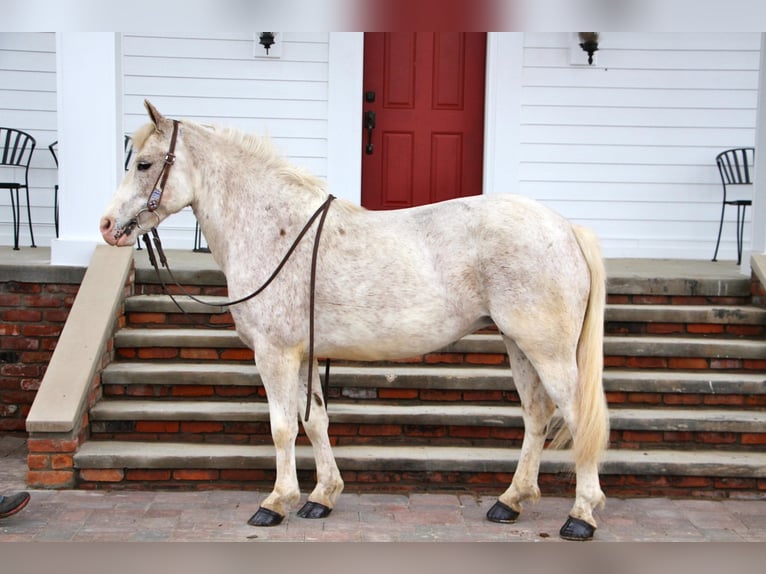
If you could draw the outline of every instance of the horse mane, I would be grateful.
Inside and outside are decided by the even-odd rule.
[[[315,195],[319,198],[325,198],[328,194],[326,181],[314,175],[293,163],[283,155],[269,136],[258,136],[244,132],[233,127],[213,125],[199,125],[202,129],[217,135],[227,143],[254,157],[261,164],[272,170],[287,182],[295,185]],[[336,209],[340,209],[344,212],[355,212],[366,211],[362,207],[344,200],[339,200],[334,203]]]
[[[240,149],[256,158],[262,164],[273,170],[281,177],[287,181],[320,193],[326,195],[326,183],[322,179],[291,163],[282,153],[268,136],[256,136],[231,127],[216,126],[206,127],[217,134],[226,142]]]

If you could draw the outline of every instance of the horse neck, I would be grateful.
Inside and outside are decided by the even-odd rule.
[[[233,279],[244,261],[255,267],[273,267],[283,251],[285,240],[295,237],[308,219],[320,204],[324,196],[320,190],[303,188],[298,179],[292,181],[267,163],[263,165],[255,158],[240,153],[241,162],[231,161],[222,155],[217,158],[205,158],[209,165],[197,163],[199,185],[195,192],[195,200],[192,206],[208,245],[214,258],[229,279]]]

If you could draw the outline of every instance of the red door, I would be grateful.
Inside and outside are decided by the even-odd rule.
[[[482,176],[486,33],[397,32],[397,33],[365,33],[364,54],[364,119],[362,143],[362,205],[369,209],[393,209],[426,204],[453,198],[481,194]]]

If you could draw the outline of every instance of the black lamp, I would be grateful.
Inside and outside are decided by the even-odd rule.
[[[588,55],[588,64],[593,65],[593,55],[598,49],[599,33],[595,32],[580,32],[578,33],[580,41],[579,45]]]
[[[267,56],[269,53],[269,49],[274,45],[275,41],[275,34],[272,32],[261,32],[259,36],[259,44],[265,47]]]

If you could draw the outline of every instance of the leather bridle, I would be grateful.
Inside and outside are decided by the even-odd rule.
[[[170,169],[173,165],[175,161],[175,151],[179,127],[179,120],[173,120],[173,127],[170,144],[167,152],[165,155],[163,166],[156,180],[151,193],[147,201],[146,207],[142,209],[123,227],[116,230],[114,235],[115,240],[119,239],[122,235],[129,234],[136,228],[145,233],[154,230],[159,223],[161,218],[155,213],[161,202],[162,196],[170,173]],[[141,216],[145,213],[149,213],[154,215],[157,220],[154,226],[147,229],[141,226]]]
[[[173,130],[168,151],[165,156],[164,164],[150,195],[146,205],[124,229],[129,229],[128,233],[136,228],[144,232],[142,236],[150,262],[155,270],[163,289],[171,298],[174,303],[183,313],[188,313],[180,305],[168,288],[161,276],[155,250],[162,266],[166,269],[170,278],[185,296],[200,304],[221,309],[245,302],[255,297],[265,290],[276,278],[296,249],[303,238],[315,221],[319,219],[313,246],[310,273],[309,306],[309,344],[307,394],[306,410],[304,420],[308,421],[311,408],[311,395],[313,379],[314,355],[314,335],[315,285],[319,243],[325,220],[331,204],[335,197],[329,193],[326,199],[308,220],[280,262],[270,276],[261,286],[245,296],[235,300],[214,304],[209,303],[196,297],[187,291],[175,278],[168,264],[156,226],[147,229],[141,228],[139,220],[142,213],[147,212],[155,215],[159,225],[159,217],[155,213],[160,204],[170,171],[175,161],[175,149],[177,140],[179,121],[173,119]],[[329,387],[329,359],[326,358],[324,384],[325,390],[323,394],[326,407]],[[149,231],[153,237],[149,239]],[[119,237],[115,232],[115,239]]]

